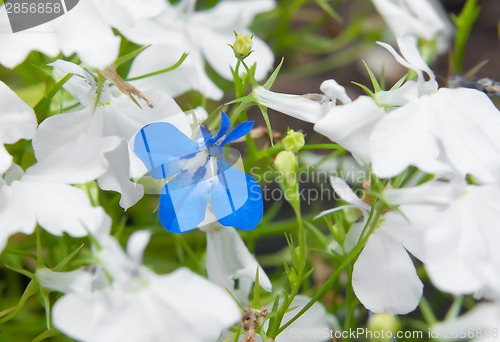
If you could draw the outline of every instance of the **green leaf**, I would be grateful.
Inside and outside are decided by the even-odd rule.
[[[116,59],[114,63],[115,67],[118,67],[123,64],[129,61],[134,58],[143,51],[151,46],[151,44],[144,46],[137,49],[127,54]]]
[[[271,125],[267,111],[267,107],[261,106],[263,105],[258,105],[263,117],[266,124],[267,129],[268,129],[271,146],[274,146],[273,137],[273,133]]]
[[[330,4],[328,4],[327,0],[316,0],[315,2],[328,14],[334,19],[340,23],[344,22],[343,21],[343,20],[340,16],[333,8]]]
[[[375,94],[376,93],[380,91],[382,91],[382,89],[378,81],[370,68],[364,60],[362,61],[368,73],[374,89]]]
[[[406,80],[408,78],[408,74],[405,75],[395,84],[394,85],[390,90],[395,90],[400,88]]]
[[[265,89],[270,90],[270,89],[274,83],[282,66],[284,62],[284,58],[282,58],[281,61],[277,67],[273,72],[269,78],[265,83],[263,86]]]
[[[7,310],[3,312],[8,314],[4,316],[4,317],[0,319],[0,324],[4,323],[15,317],[21,310],[24,306],[28,299],[37,293],[38,293],[39,289],[38,284],[33,280],[32,279],[26,288],[19,302],[16,306],[14,310]]]
[[[352,81],[351,83],[353,83],[353,84],[358,86],[364,90],[366,94],[372,97],[373,98],[375,98],[375,95],[369,88],[362,84]]]
[[[39,342],[47,339],[58,335],[61,334],[57,329],[53,328],[52,328],[48,330],[47,330],[36,337],[31,341],[34,342]]]
[[[63,86],[73,75],[74,74],[67,74],[67,75],[63,77],[60,81],[56,83],[52,89],[35,105],[34,109],[35,113],[41,113],[45,111],[48,107],[49,106],[52,99]]]
[[[127,78],[126,81],[133,81],[159,75],[168,72],[172,71],[178,68],[184,61],[187,57],[188,55],[187,53],[183,53],[182,55],[176,63],[169,67],[150,73],[130,78]]]
[[[453,53],[454,64],[454,68],[456,73],[461,73],[463,66],[463,60],[468,40],[473,26],[478,17],[480,12],[480,8],[477,3],[477,0],[467,0],[461,12],[458,16],[453,15],[452,18],[455,23],[457,29],[455,37],[455,47]]]
[[[255,310],[260,310],[261,306],[260,295],[259,273],[259,269],[257,266],[255,280],[253,291],[253,297],[252,308],[257,309]]]
[[[62,270],[81,250],[84,246],[84,244],[82,244],[76,249],[55,266],[53,270],[57,272],[63,271]]]

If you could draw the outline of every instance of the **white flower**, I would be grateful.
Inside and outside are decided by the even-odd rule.
[[[14,164],[6,174],[0,180],[0,252],[4,248],[9,237],[16,233],[32,234],[37,223],[51,234],[61,236],[64,232],[75,237],[85,236],[90,232],[94,232],[99,227],[105,213],[101,208],[92,207],[86,193],[82,190],[68,184],[73,183],[79,183],[85,179],[76,169],[74,173],[65,173],[62,167],[54,167],[54,160],[50,158],[43,162],[38,163],[27,169],[24,174],[20,167]]]
[[[83,269],[69,273],[58,273],[43,269],[37,271],[37,278],[44,287],[67,293],[56,302],[53,308],[53,322],[55,327],[72,338],[82,341],[133,342],[141,340],[148,341],[177,341],[210,342],[215,341],[223,330],[238,322],[241,316],[239,309],[227,293],[200,276],[184,268],[167,275],[157,275],[142,265],[142,255],[151,235],[141,230],[130,237],[125,254],[115,239],[102,233],[98,238],[101,249],[95,253],[101,264],[93,274],[87,275],[89,269]]]
[[[336,105],[338,100],[345,104],[351,103],[351,100],[346,93],[345,89],[332,79],[324,81],[319,88],[325,95],[317,94],[295,95],[272,92],[260,86],[253,90],[253,94],[255,101],[264,106],[293,117],[308,122],[315,123],[322,119],[329,110]]]
[[[415,268],[407,250],[418,257],[422,254],[419,247],[424,236],[419,230],[417,225],[413,226],[405,221],[399,214],[393,213],[383,214],[377,227],[371,235],[354,265],[352,285],[355,293],[359,300],[366,308],[375,313],[388,312],[396,314],[405,314],[414,310],[420,301],[423,286],[416,272]],[[335,177],[331,177],[331,184],[336,193],[350,205],[332,209],[322,213],[319,216],[350,207],[359,208],[365,218],[363,223],[357,223],[353,224],[346,235],[344,246],[339,246],[336,242],[330,247],[336,251],[348,253],[357,245],[367,219],[369,207],[366,203],[362,202],[343,180]]]
[[[453,28],[451,23],[446,14],[437,1],[433,0],[372,0],[377,10],[383,17],[392,31],[395,37],[400,37],[411,36],[424,39],[430,41],[437,39],[438,47],[438,51],[442,53],[446,51],[453,33]]]
[[[361,96],[350,104],[333,107],[324,117],[315,123],[314,128],[315,131],[327,137],[331,140],[339,144],[350,152],[358,163],[363,166],[367,165],[371,162],[369,139],[373,130],[376,125],[385,114],[383,109],[377,106],[373,99],[367,96]]]
[[[130,150],[128,142],[135,134],[139,130],[147,124],[158,121],[164,121],[172,123],[187,135],[191,135],[191,127],[187,117],[178,106],[173,99],[163,93],[153,92],[148,93],[155,106],[151,108],[141,100],[142,109],[125,96],[113,97],[106,85],[99,103],[94,112],[94,105],[96,93],[95,83],[91,75],[79,67],[67,62],[59,61],[53,65],[63,71],[75,73],[73,79],[66,88],[87,107],[79,111],[52,116],[42,122],[33,141],[35,153],[38,160],[48,158],[53,154],[59,155],[60,159],[55,161],[58,165],[62,165],[69,172],[77,168],[81,172],[87,172],[87,178],[98,179],[99,186],[103,189],[117,191],[122,195],[120,205],[126,209],[136,203],[143,195],[142,185],[131,182],[130,176],[131,163],[140,164],[140,162]],[[110,165],[103,175],[100,167],[95,164],[105,156],[106,163]],[[111,137],[118,140],[118,144],[109,145]]]
[[[162,0],[119,0],[104,1],[96,0],[81,0],[75,7],[59,17],[47,23],[21,32],[13,33],[10,28],[5,6],[0,7],[0,46],[4,47],[0,52],[0,63],[9,68],[13,68],[24,61],[28,54],[32,51],[39,51],[51,57],[55,57],[62,52],[66,57],[75,53],[79,56],[82,62],[92,67],[103,69],[110,64],[118,57],[120,42],[120,38],[113,33],[113,28],[123,29],[132,26],[140,19],[157,15],[162,11],[165,5]]]
[[[500,206],[500,189],[496,184],[484,185],[466,185],[463,181],[457,180],[452,182],[432,181],[416,187],[385,190],[384,197],[391,203],[397,205],[406,217],[409,224],[405,234],[410,235],[416,233],[421,237],[410,244],[404,246],[423,262],[429,276],[436,287],[443,291],[457,295],[477,293],[482,296],[486,295],[491,298],[500,281],[497,270],[500,266],[500,254],[495,244],[500,238],[500,232],[495,224],[500,218],[498,210]],[[403,216],[399,216],[399,220],[404,222]]]
[[[290,341],[305,342],[323,342],[331,340],[330,330],[334,325],[338,324],[333,316],[329,315],[324,306],[319,302],[315,302],[309,309],[276,337],[276,342],[286,342]],[[302,295],[298,295],[293,300],[290,306],[290,310],[283,316],[282,325],[283,325],[290,321],[298,312],[302,310],[305,305],[308,304],[311,298]],[[272,305],[268,306],[268,310],[272,310]],[[266,329],[269,321],[266,321],[265,327]]]
[[[433,333],[444,340],[463,340],[466,338],[474,342],[497,342],[500,335],[500,304],[497,302],[486,302],[477,305],[465,314],[454,320],[437,323],[433,328]],[[456,337],[458,338],[449,339],[452,337]]]
[[[173,71],[145,79],[134,83],[139,87],[147,89],[154,87],[165,90],[172,96],[177,96],[191,89],[197,90],[206,96],[213,99],[222,99],[223,93],[209,78],[205,70],[205,61],[221,76],[229,80],[233,79],[230,67],[235,67],[236,59],[232,50],[228,45],[234,41],[234,31],[241,33],[248,33],[248,28],[256,14],[272,9],[275,5],[274,0],[263,0],[241,1],[224,0],[219,2],[212,9],[201,11],[195,11],[196,0],[182,0],[177,5],[169,5],[159,17],[140,21],[135,27],[123,31],[124,35],[130,40],[143,45],[154,44],[137,56],[132,65],[129,77],[133,77],[150,73],[166,68],[174,64],[184,52],[190,53],[180,67]],[[272,66],[274,59],[272,52],[260,38],[253,36],[253,53],[246,59],[246,63],[250,65],[257,62],[255,77],[258,81],[264,78]]]
[[[209,280],[223,288],[229,289],[243,305],[247,304],[250,291],[256,278],[257,269],[259,274],[259,285],[265,290],[269,292],[272,290],[272,285],[270,280],[264,270],[258,263],[254,256],[250,253],[243,241],[237,232],[233,227],[226,227],[219,224],[216,219],[211,209],[207,209],[204,220],[198,227],[207,234],[207,243],[206,266]]]
[[[0,81],[0,105],[2,109],[0,113],[0,176],[9,168],[12,162],[12,158],[4,148],[4,144],[12,144],[21,139],[31,139],[35,133],[35,131],[37,124],[36,117],[33,110],[27,105],[6,85]]]

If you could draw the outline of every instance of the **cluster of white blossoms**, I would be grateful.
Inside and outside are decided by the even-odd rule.
[[[500,231],[495,223],[499,220],[500,196],[500,113],[489,98],[479,90],[462,88],[454,89],[438,88],[434,74],[420,56],[414,36],[398,38],[401,56],[389,45],[380,43],[401,64],[417,74],[416,80],[407,81],[395,89],[377,92],[372,96],[361,96],[353,101],[348,98],[344,89],[333,80],[324,81],[321,86],[325,99],[322,104],[302,96],[275,93],[259,88],[254,91],[254,98],[262,104],[299,119],[315,123],[314,130],[347,149],[359,164],[368,168],[379,178],[394,179],[405,177],[411,172],[405,187],[385,189],[379,196],[396,209],[380,213],[374,228],[354,266],[353,289],[360,300],[371,312],[388,312],[404,314],[414,310],[420,301],[423,287],[408,252],[423,263],[434,285],[443,291],[457,295],[472,294],[489,297],[492,291],[498,291],[500,252],[496,245],[500,238]],[[363,235],[371,206],[359,199],[343,180],[333,177],[331,182],[334,189],[349,206],[360,209],[365,217],[362,223],[354,223],[348,233],[342,246],[335,240],[331,247],[338,252],[349,253]],[[345,207],[339,207],[320,214],[322,216]],[[431,179],[424,183],[426,175],[432,175]],[[306,109],[297,115],[297,108]],[[340,100],[343,104],[335,105],[336,100]]]
[[[204,107],[185,112],[173,98],[193,90],[212,100],[221,100],[225,93],[209,77],[207,65],[222,78],[232,81],[238,60],[228,43],[234,41],[233,32],[250,33],[249,27],[257,14],[274,9],[275,0],[222,0],[208,10],[196,10],[196,0],[181,0],[174,3],[161,0],[80,0],[76,8],[48,23],[15,34],[9,33],[6,6],[0,7],[0,64],[11,69],[21,64],[33,50],[57,60],[49,64],[55,78],[72,98],[63,103],[70,109],[57,112],[38,123],[35,112],[0,80],[0,253],[8,246],[9,238],[18,233],[33,234],[38,226],[54,236],[90,237],[92,258],[88,266],[62,273],[39,267],[33,277],[43,288],[63,293],[52,308],[52,324],[65,335],[80,341],[215,341],[235,337],[231,328],[241,321],[244,310],[236,305],[247,306],[255,280],[264,291],[273,292],[273,284],[234,227],[219,224],[208,203],[204,221],[198,225],[206,235],[206,279],[185,267],[161,276],[143,265],[143,255],[152,233],[139,230],[130,236],[125,251],[111,233],[112,220],[87,189],[93,181],[101,190],[119,192],[121,209],[131,209],[148,190],[137,180],[149,172],[133,150],[135,136],[144,126],[162,122],[195,139],[208,115]],[[439,88],[434,74],[419,53],[417,39],[436,40],[438,52],[446,50],[453,29],[432,1],[372,0],[397,38],[400,54],[391,45],[378,43],[415,76],[390,89],[351,99],[344,88],[331,78],[320,85],[323,95],[305,96],[276,93],[255,83],[267,77],[275,58],[267,43],[252,35],[253,51],[244,62],[255,66],[251,94],[247,97],[257,104],[314,124],[314,130],[349,151],[356,162],[376,179],[388,180],[382,189],[373,189],[369,199],[360,199],[342,178],[331,177],[331,186],[346,204],[321,213],[318,217],[353,207],[362,214],[351,223],[343,240],[332,238],[328,251],[345,257],[362,246],[353,267],[352,287],[360,302],[372,313],[406,314],[417,308],[424,289],[414,263],[422,264],[435,287],[453,295],[472,295],[489,300],[455,322],[438,325],[435,330],[443,333],[466,327],[500,326],[500,228],[500,112],[485,94],[475,89]],[[294,340],[293,334],[307,337],[307,341],[325,341],[329,338],[313,334],[336,325],[319,301],[310,306],[310,298],[298,294],[289,304],[279,327],[293,321],[275,340],[284,342]],[[129,41],[147,47],[131,61],[128,84],[114,77],[104,77],[114,70],[123,35]],[[31,141],[36,161],[24,171],[4,147],[24,139]],[[184,58],[180,66],[168,72],[157,72],[168,69]],[[75,53],[81,63],[65,61]],[[311,308],[299,318],[294,315],[305,307]],[[276,300],[274,309],[284,301]],[[482,321],[486,314],[492,321]]]

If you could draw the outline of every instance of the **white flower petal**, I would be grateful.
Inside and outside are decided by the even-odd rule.
[[[406,314],[412,311],[417,307],[421,297],[423,286],[417,274],[414,266],[408,254],[401,244],[386,233],[377,229],[370,237],[354,266],[353,277],[353,288],[356,295],[363,305],[369,310],[376,313],[389,312],[396,314]]]
[[[287,342],[291,341],[304,342],[325,342],[331,340],[330,331],[334,318],[329,315],[324,306],[317,302],[295,321],[286,329],[276,337],[276,342]],[[284,314],[282,325],[287,323],[291,319],[312,299],[302,295],[298,295],[293,300],[289,308],[296,308]]]
[[[20,233],[29,234],[33,233],[36,223],[36,216],[34,210],[27,205],[28,201],[28,196],[23,185],[19,181],[15,181],[9,186],[0,184],[0,251],[2,251],[7,243],[9,237],[16,233]]]
[[[85,292],[90,292],[95,276],[89,268],[89,270],[83,269],[84,268],[68,272],[55,272],[46,268],[41,268],[36,270],[36,279],[41,286],[45,288],[63,293],[78,292],[78,293]]]
[[[329,79],[322,82],[320,86],[320,90],[330,99],[334,102],[338,99],[338,100],[344,104],[348,104],[352,102],[349,96],[348,96],[344,87],[340,85],[333,79]]]
[[[340,196],[342,200],[359,208],[365,211],[370,211],[370,206],[361,200],[354,192],[344,180],[338,177],[330,176],[330,182],[332,187],[336,193]]]
[[[207,248],[206,265],[209,279],[219,286],[232,290],[243,303],[248,300],[248,292],[255,280],[257,268],[259,272],[259,284],[265,291],[272,291],[272,285],[264,270],[260,266],[253,255],[249,252],[243,241],[234,228],[230,227],[219,227],[219,229],[210,229],[207,233]],[[239,280],[239,289],[235,288],[234,280]]]
[[[483,274],[488,271],[493,274],[497,272],[500,254],[496,244],[500,237],[500,232],[497,228],[496,222],[500,219],[498,208],[500,208],[500,191],[497,185],[485,185],[483,186],[468,186],[467,191],[455,200],[441,216],[427,231],[425,238],[426,268],[432,281],[440,290],[455,294],[469,294],[480,290],[488,283]]]
[[[88,198],[83,190],[64,184],[46,181],[40,181],[26,176],[22,178],[22,183],[28,202],[24,205],[30,211],[30,206],[36,215],[39,225],[53,235],[61,236],[65,232],[74,237],[80,237],[85,236],[90,232],[94,232],[99,228],[105,214],[102,208],[98,207],[96,208],[92,207]]]
[[[112,27],[99,15],[98,6],[91,1],[80,1],[77,6],[67,13],[51,22],[56,31],[61,50],[64,55],[69,56],[74,53],[77,53],[83,63],[98,69],[103,69],[111,64],[118,57],[120,42],[120,37],[113,34]],[[89,26],[89,18],[92,18],[92,24]]]
[[[371,149],[372,167],[374,173],[380,177],[387,178],[395,176],[411,165],[419,165],[422,161],[437,160],[440,152],[439,147],[434,135],[433,118],[433,105],[429,95],[412,100],[407,104],[389,113],[378,123],[369,140]]]
[[[151,231],[142,230],[144,231],[137,231],[133,233],[130,237],[128,241],[126,250],[128,255],[132,261],[139,265],[143,264],[142,263],[142,259],[144,251],[150,240],[151,236]]]
[[[33,109],[26,104],[4,83],[0,81],[0,104],[2,108],[0,115],[0,144],[11,144],[21,139],[31,139],[35,133],[37,122]],[[1,174],[5,169],[0,169]]]
[[[50,181],[71,184],[82,184],[96,179],[106,173],[111,166],[110,155],[120,146],[121,142],[118,137],[97,137],[83,133],[75,138],[73,142],[61,145],[48,155],[39,159],[41,160],[25,171],[27,175]],[[41,146],[45,148],[50,147],[47,145],[43,146],[43,141],[48,141],[40,137],[36,140],[35,151],[39,152],[38,147]],[[43,131],[43,136],[47,136],[51,130],[48,129]]]
[[[448,322],[443,322],[439,323],[433,327],[433,330],[436,335],[440,337],[451,336],[458,336],[472,332],[485,332],[481,337],[478,333],[473,341],[490,342],[494,342],[498,340],[498,336],[494,334],[495,330],[500,332],[500,307],[498,303],[480,303],[471,310],[454,321]]]
[[[369,138],[375,126],[385,115],[383,109],[379,108],[371,98],[366,96],[360,96],[357,100],[347,105],[337,106],[332,108],[325,117],[317,122],[314,127],[315,131],[327,137],[331,140],[341,145],[353,154],[353,156],[359,164],[364,165],[368,164],[371,160]]]
[[[162,89],[171,96],[176,97],[192,89],[197,90],[209,98],[216,100],[220,100],[224,93],[209,79],[204,69],[204,63],[199,53],[195,51],[191,51],[188,56],[178,68],[172,71],[140,80],[131,83],[141,89]],[[140,76],[161,70],[170,67],[175,64],[185,51],[183,47],[172,45],[158,44],[148,48],[135,58],[129,73],[129,78]],[[162,59],[157,57],[162,55]]]
[[[120,205],[122,208],[127,209],[132,206],[143,197],[144,193],[143,186],[135,183],[130,180],[130,163],[128,146],[123,140],[116,150],[107,154],[106,157],[109,162],[109,168],[103,175],[98,178],[98,185],[104,190],[112,190],[121,193]]]
[[[312,100],[300,95],[293,95],[273,92],[268,90],[263,87],[258,87],[252,92],[256,100],[259,104],[277,111],[286,114],[303,121],[314,123],[323,118],[323,107],[320,102]]]

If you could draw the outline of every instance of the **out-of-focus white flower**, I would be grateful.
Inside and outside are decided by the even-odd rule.
[[[409,36],[420,38],[430,41],[437,39],[438,51],[442,53],[446,51],[453,33],[453,26],[438,1],[432,0],[372,0],[377,10],[383,17],[392,31],[395,37],[399,38]]]
[[[127,97],[123,96],[113,97],[106,85],[98,105],[94,112],[94,104],[97,91],[94,79],[88,72],[76,65],[59,60],[54,66],[66,73],[74,73],[75,75],[66,88],[70,92],[86,106],[83,110],[52,116],[42,122],[33,141],[34,150],[38,160],[44,160],[54,154],[58,155],[59,159],[53,161],[58,165],[63,165],[65,170],[70,173],[77,169],[81,172],[87,172],[86,178],[97,179],[99,186],[105,190],[112,190],[121,193],[120,205],[126,209],[136,203],[143,195],[143,189],[142,185],[131,182],[131,163],[141,163],[130,150],[128,142],[139,129],[152,122],[163,121],[173,124],[186,134],[191,135],[191,128],[188,118],[171,97],[159,92],[147,93],[155,105],[151,109],[144,101],[140,100],[142,109]],[[95,157],[105,155],[106,162],[109,166],[106,173],[102,174],[96,163],[103,159]],[[110,136],[118,140],[119,144],[110,145]]]
[[[221,332],[237,322],[241,316],[240,310],[225,291],[185,268],[166,275],[157,275],[142,265],[142,254],[151,236],[147,231],[133,233],[127,244],[126,254],[115,239],[105,234],[96,237],[101,247],[96,249],[95,254],[101,265],[88,276],[89,269],[82,269],[68,273],[58,273],[43,269],[37,271],[37,278],[44,287],[67,293],[53,306],[53,324],[63,333],[80,341],[106,342],[123,341],[173,341],[213,342],[218,338]]]
[[[12,144],[21,139],[31,139],[35,133],[37,122],[36,117],[33,110],[26,104],[6,85],[0,81],[0,105],[2,109],[0,112],[0,176],[9,168],[12,162],[12,158],[4,148],[4,144]]]
[[[466,339],[475,342],[497,342],[500,335],[500,304],[497,302],[489,302],[485,303],[481,303],[465,314],[454,320],[437,323],[433,328],[433,333],[444,340],[464,340]],[[456,335],[457,338],[450,339],[450,337],[455,337]]]
[[[200,229],[207,233],[207,243],[206,266],[209,279],[216,284],[231,291],[242,304],[246,305],[248,301],[248,296],[255,280],[257,271],[259,272],[259,285],[268,292],[272,290],[272,285],[270,280],[264,270],[258,263],[254,256],[250,253],[243,241],[237,232],[233,227],[225,227],[219,224],[211,210],[207,210],[204,221],[200,225]],[[213,222],[210,224],[204,224],[204,222]],[[236,282],[238,282],[238,286],[236,288]]]
[[[81,172],[67,173],[62,170],[65,166],[55,167],[53,163],[54,159],[50,158],[29,168],[24,172],[14,163],[0,180],[0,252],[4,248],[9,237],[16,233],[32,234],[37,224],[53,235],[61,236],[64,232],[76,237],[86,236],[89,232],[94,232],[98,229],[105,214],[101,207],[92,207],[89,199],[84,191],[68,184],[88,181]],[[113,138],[106,138],[113,141]]]
[[[338,325],[335,318],[328,313],[325,308],[320,302],[316,302],[302,315],[288,327],[277,336],[275,342],[282,342],[294,341],[303,342],[323,342],[331,340],[330,329],[336,325]],[[283,325],[290,321],[312,298],[298,294],[293,300],[290,306],[291,310],[286,313],[283,317],[282,324]],[[266,321],[264,327],[267,328],[269,321]],[[268,306],[268,310],[272,310],[272,305]]]
[[[293,117],[308,122],[315,123],[322,119],[329,110],[336,105],[337,100],[347,105],[351,101],[344,88],[332,79],[324,81],[321,85],[320,88],[324,95],[320,94],[293,95],[291,94],[277,93],[260,86],[253,90],[253,94],[255,101],[264,106]]]
[[[423,238],[423,233],[394,213],[383,214],[378,226],[371,235],[354,265],[352,285],[355,293],[359,300],[366,308],[375,313],[388,312],[396,314],[405,314],[414,310],[420,301],[423,286],[416,272],[415,267],[406,249],[417,257],[421,257],[420,242]],[[356,195],[342,179],[335,177],[331,177],[331,184],[336,193],[350,205],[332,209],[322,213],[319,216],[350,207],[354,207],[361,210],[366,222],[368,215],[369,206],[360,200]],[[344,246],[339,246],[336,242],[330,247],[338,252],[350,252],[357,244],[363,231],[364,223],[354,223],[346,235]]]
[[[193,89],[212,99],[221,99],[224,93],[210,80],[205,70],[205,61],[220,75],[229,80],[233,78],[230,67],[235,67],[236,61],[232,48],[227,45],[234,41],[234,31],[240,33],[249,33],[248,28],[256,15],[272,9],[275,5],[274,0],[261,0],[243,1],[223,0],[217,3],[213,8],[202,11],[195,11],[196,0],[183,0],[175,5],[169,5],[160,16],[140,21],[135,27],[121,31],[128,39],[140,44],[154,44],[135,58],[130,71],[129,77],[133,77],[146,74],[167,68],[175,63],[184,52],[190,53],[181,66],[173,71],[135,82],[134,84],[145,89],[157,88],[166,90],[171,96],[176,96]],[[246,63],[250,65],[257,63],[255,76],[257,80],[263,79],[273,65],[274,57],[269,47],[260,38],[253,36],[253,52],[246,58]]]
[[[92,67],[103,69],[110,64],[118,57],[120,42],[120,38],[113,33],[113,28],[124,29],[133,26],[138,20],[157,15],[164,9],[165,5],[162,0],[113,0],[109,1],[91,0],[81,1],[72,9],[63,15],[45,24],[16,33],[12,33],[6,11],[4,6],[0,7],[0,46],[5,47],[0,50],[0,64],[12,68],[23,62],[31,51],[39,51],[51,57],[55,57],[62,52],[66,57],[75,53],[79,56],[82,62]]]

